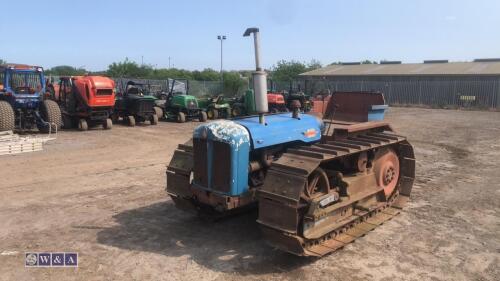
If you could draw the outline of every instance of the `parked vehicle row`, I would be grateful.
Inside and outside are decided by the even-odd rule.
[[[101,126],[105,129],[111,129],[113,125],[120,122],[131,126],[146,122],[152,125],[158,124],[159,120],[183,122],[196,120],[202,122],[221,118],[225,119],[255,114],[255,98],[253,90],[248,90],[240,97],[228,98],[221,95],[198,98],[189,94],[189,81],[184,79],[172,80],[171,88],[160,93],[152,85],[131,81],[118,86],[112,78],[100,76],[60,76],[57,81],[49,81],[44,77],[43,67],[18,64],[7,64],[0,66],[0,131],[13,130],[28,130],[36,128],[45,133],[61,129],[71,129],[76,128],[83,131],[96,126]],[[302,111],[310,111],[311,103],[304,93],[268,92],[268,105],[270,113],[288,112],[291,108],[293,100],[300,101]]]

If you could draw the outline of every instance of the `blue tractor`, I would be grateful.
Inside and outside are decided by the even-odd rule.
[[[259,67],[259,29],[248,29],[245,35],[254,34],[256,51],[257,71],[253,73],[256,107],[258,116],[229,120],[221,120],[198,126],[194,131],[192,140],[178,146],[167,169],[167,192],[178,208],[216,218],[258,206],[258,221],[266,241],[280,249],[301,256],[321,256],[334,251],[353,241],[399,213],[410,194],[415,174],[415,162],[413,149],[405,137],[395,134],[389,124],[383,121],[386,106],[382,93],[360,92],[341,92],[333,94],[322,119],[316,116],[300,113],[300,104],[294,104],[293,113],[267,114],[265,74]]]
[[[46,133],[57,130],[61,127],[62,123],[61,111],[56,102],[46,99],[46,83],[42,67],[17,64],[7,64],[5,65],[0,65],[0,131],[4,131],[17,129],[22,130],[29,130],[36,127],[42,132]]]

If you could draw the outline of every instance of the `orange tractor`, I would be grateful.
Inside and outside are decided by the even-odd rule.
[[[286,105],[286,103],[283,94],[279,92],[268,92],[267,95],[269,112],[274,113],[283,112],[287,112],[289,111]]]
[[[109,78],[101,76],[73,76],[71,77],[60,77],[58,84],[53,86],[53,90],[52,99],[58,103],[61,109],[64,128],[68,129],[76,127],[82,131],[88,130],[89,126],[102,125],[104,129],[112,129],[112,121],[110,117],[112,113],[115,102],[115,82]]]

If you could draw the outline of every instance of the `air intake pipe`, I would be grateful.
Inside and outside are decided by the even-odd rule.
[[[259,123],[264,124],[265,122],[264,117],[264,113],[268,113],[267,87],[267,83],[266,72],[262,68],[260,62],[260,34],[259,29],[254,27],[255,28],[248,28],[242,36],[250,36],[253,32],[254,38],[255,57],[256,67],[256,71],[252,73],[253,86],[255,98],[255,102],[256,110],[259,115]]]

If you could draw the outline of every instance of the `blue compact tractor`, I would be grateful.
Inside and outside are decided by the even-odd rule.
[[[16,64],[8,64],[6,65],[0,65],[0,131],[4,131],[18,129],[22,130],[37,127],[40,131],[45,133],[59,129],[62,124],[61,112],[59,106],[53,100],[45,100],[46,86],[42,67]]]
[[[258,222],[266,239],[271,245],[294,254],[304,256],[322,256],[344,246],[396,215],[408,199],[413,185],[415,166],[413,148],[404,137],[394,133],[390,125],[383,121],[386,106],[382,93],[358,92],[333,93],[322,119],[312,115],[300,114],[300,104],[295,104],[291,113],[267,114],[266,85],[266,75],[259,66],[259,33],[257,28],[247,29],[246,36],[253,33],[255,41],[257,69],[253,74],[256,107],[258,116],[229,120],[221,120],[198,126],[194,131],[192,140],[180,145],[175,152],[167,169],[167,191],[179,209],[192,211],[204,216],[220,217],[253,207],[258,207]]]

